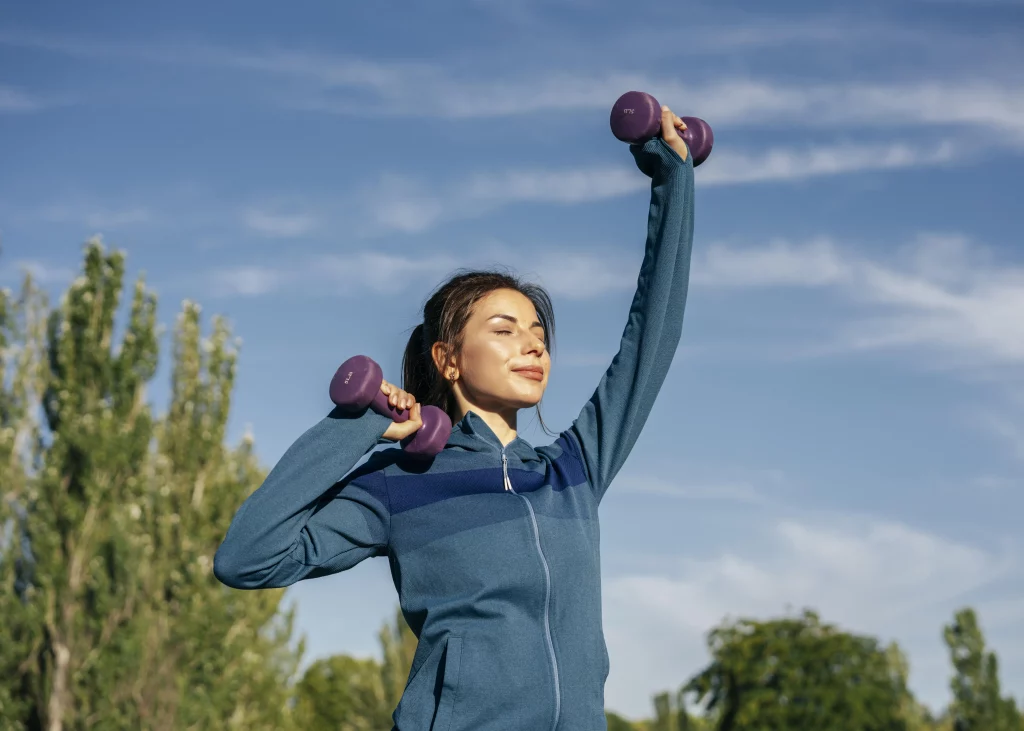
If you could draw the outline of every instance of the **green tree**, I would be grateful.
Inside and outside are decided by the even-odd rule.
[[[381,673],[385,704],[389,707],[388,716],[397,707],[405,688],[419,642],[406,622],[399,606],[395,611],[392,622],[384,624],[378,634],[382,655]]]
[[[357,659],[342,654],[315,661],[306,671],[296,688],[296,705],[295,718],[297,727],[311,731],[380,731],[391,727],[391,708],[386,698],[381,664],[373,659]]]
[[[944,639],[949,649],[954,670],[951,686],[953,697],[950,710],[954,731],[1021,731],[1024,727],[1020,713],[1013,698],[1001,696],[997,655],[987,651],[984,636],[973,609],[966,608],[957,612],[952,623],[944,628]]]
[[[623,718],[611,711],[606,711],[607,731],[648,731],[648,726],[645,722],[635,723]]]
[[[908,686],[910,666],[908,658],[899,646],[894,641],[886,648],[885,652],[888,659],[891,672],[901,691],[901,716],[906,726],[907,731],[938,731],[942,728],[939,722],[933,718],[929,710],[915,699]]]
[[[249,592],[226,589],[212,575],[212,558],[238,506],[265,477],[253,454],[253,440],[248,434],[236,448],[225,448],[224,441],[237,358],[225,321],[215,318],[211,337],[201,337],[200,306],[186,301],[178,318],[174,336],[171,398],[167,412],[155,430],[155,451],[148,470],[154,487],[137,513],[144,535],[143,551],[149,566],[144,577],[145,595],[150,598],[143,661],[154,703],[169,679],[176,690],[159,715],[176,718],[174,728],[203,728],[278,729],[287,726],[288,681],[295,674],[302,647],[290,648],[293,614],[279,612],[284,590]]]
[[[263,479],[249,438],[232,450],[222,445],[236,358],[225,323],[216,320],[212,338],[200,338],[199,307],[186,303],[175,331],[172,395],[166,417],[155,418],[144,393],[157,365],[156,298],[139,278],[123,326],[117,327],[125,258],[92,240],[85,249],[83,270],[48,317],[24,296],[20,305],[6,292],[2,298],[3,394],[0,403],[0,451],[4,493],[0,553],[0,614],[5,618],[0,630],[0,707],[7,728],[65,730],[216,728],[280,729],[289,727],[288,685],[302,649],[291,646],[291,614],[278,612],[282,591],[240,592],[227,589],[212,576],[212,556],[237,506]],[[45,342],[45,357],[33,356]]]
[[[724,623],[709,633],[708,644],[713,661],[684,687],[684,693],[693,693],[712,715],[720,731],[854,731],[903,731],[907,728],[901,714],[902,685],[876,640],[839,631],[835,627],[821,623],[817,615],[807,610],[801,617],[766,621],[747,619]]]
[[[43,354],[45,338],[46,297],[27,275],[17,296],[8,290],[0,290],[0,617],[4,617],[0,625],[0,730],[24,729],[32,711],[26,668],[41,630],[41,624],[26,593],[26,570],[32,554],[24,537],[26,515],[23,507],[32,489],[31,479],[42,448],[38,405],[45,382],[46,369]]]
[[[390,728],[392,714],[400,699],[409,675],[417,646],[417,641],[399,608],[391,621],[384,623],[378,635],[382,659],[357,659],[342,655],[319,660],[311,665],[296,686],[296,723],[299,728],[322,729],[344,729],[348,731],[359,731]]]

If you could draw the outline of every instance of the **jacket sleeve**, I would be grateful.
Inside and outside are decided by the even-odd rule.
[[[225,538],[214,557],[214,574],[221,582],[233,588],[250,589],[285,587],[301,580],[346,570],[368,557],[386,552],[391,526],[384,472],[351,468],[376,445],[391,420],[370,410],[354,415],[336,409],[294,441],[260,487],[247,498],[233,518]]]
[[[637,286],[618,351],[594,392],[568,431],[576,440],[592,486],[599,501],[626,459],[639,436],[669,369],[680,339],[688,284],[693,232],[694,206],[692,155],[688,155],[685,161],[659,137],[631,149],[638,167],[652,179],[646,246]]]

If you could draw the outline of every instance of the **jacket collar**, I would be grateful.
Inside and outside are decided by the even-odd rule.
[[[453,426],[451,434],[447,442],[447,448],[456,447],[467,451],[476,452],[494,451],[500,453],[502,449],[501,441],[485,421],[473,411],[469,410],[462,419]],[[532,461],[541,461],[532,445],[517,435],[504,449],[507,455],[514,455],[525,462]]]

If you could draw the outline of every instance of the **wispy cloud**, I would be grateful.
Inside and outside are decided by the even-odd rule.
[[[472,267],[488,268],[497,264],[517,268],[548,289],[552,294],[571,300],[583,300],[601,296],[612,290],[623,290],[636,285],[636,273],[624,274],[625,268],[613,257],[597,253],[531,248],[528,252],[492,242],[481,242],[468,256],[463,252],[415,255],[377,251],[354,252],[350,255],[331,255],[292,259],[292,263],[279,266],[242,266],[217,269],[206,275],[209,291],[216,296],[259,296],[284,291],[315,292],[343,297],[369,293],[381,294],[392,291],[396,283],[414,278],[419,281],[436,279],[459,268]]]
[[[68,104],[69,100],[65,97],[57,97],[30,92],[21,89],[0,85],[0,114],[21,114],[37,112],[54,107]]]
[[[245,227],[252,231],[264,236],[274,238],[293,238],[309,234],[318,226],[318,219],[310,213],[297,213],[285,214],[257,208],[249,208],[242,212],[242,221]]]
[[[468,178],[446,184],[433,184],[423,180],[391,175],[383,177],[360,193],[355,208],[366,220],[367,232],[379,234],[395,231],[411,233],[421,232],[448,221],[484,216],[506,206],[525,203],[577,204],[616,198],[649,188],[651,182],[634,168],[622,167],[596,166],[557,170],[523,169],[471,174]]]
[[[623,475],[616,479],[616,489],[622,492],[669,497],[693,501],[720,501],[750,504],[764,504],[768,502],[767,496],[751,481],[697,482],[674,480],[648,475]]]
[[[308,257],[283,266],[244,266],[220,268],[207,273],[205,277],[211,293],[216,296],[259,296],[291,289],[308,293],[331,293],[342,297],[368,293],[385,293],[397,282],[413,275],[420,277],[435,275],[465,264],[452,257],[442,256],[413,257],[375,252],[360,252],[347,256],[336,255]]]
[[[38,260],[16,260],[5,266],[0,268],[0,280],[11,282],[16,279],[20,280],[25,274],[29,274],[36,283],[43,286],[54,285],[62,285],[70,283],[77,273],[69,268],[57,266]]]
[[[248,297],[265,295],[274,293],[294,280],[296,273],[267,267],[251,266],[241,266],[218,269],[211,272],[205,276],[212,286],[214,294],[225,296],[241,296]]]
[[[735,546],[704,559],[675,556],[639,561],[634,569],[605,580],[606,629],[613,661],[609,689],[609,706],[640,714],[648,709],[635,705],[648,689],[676,687],[707,661],[702,636],[726,616],[771,617],[810,606],[822,612],[823,617],[853,630],[897,639],[917,662],[912,680],[921,696],[932,702],[944,695],[945,673],[937,634],[965,592],[973,591],[1006,576],[1014,565],[1011,555],[959,542],[897,522],[819,516],[813,520],[782,519],[754,521],[767,529],[737,524],[734,535],[719,536],[722,545]]]
[[[608,110],[612,101],[626,89],[645,89],[670,104],[686,99],[687,109],[719,126],[821,126],[846,128],[865,125],[889,129],[899,126],[981,128],[1000,138],[995,142],[1024,145],[1024,84],[992,80],[990,74],[964,71],[955,77],[870,82],[856,81],[785,83],[767,78],[719,76],[697,84],[683,84],[674,79],[609,68],[596,71],[529,69],[514,76],[484,67],[466,72],[464,63],[447,65],[424,61],[384,61],[291,49],[241,50],[208,44],[159,41],[128,43],[26,32],[0,32],[0,43],[87,58],[121,58],[181,66],[216,67],[273,77],[283,82],[270,93],[277,102],[295,108],[350,115],[391,115],[469,120],[583,110]],[[818,23],[788,33],[807,38],[829,39]],[[751,43],[760,31],[732,29],[733,44]]]
[[[884,127],[978,127],[1005,136],[1016,145],[1024,142],[1024,86],[977,79],[891,83],[846,83],[789,85],[768,80],[723,77],[706,84],[684,85],[672,80],[620,72],[592,75],[552,73],[535,78],[475,80],[454,78],[436,67],[413,66],[403,69],[342,63],[330,71],[330,63],[290,58],[264,63],[265,69],[298,74],[300,69],[315,69],[322,91],[294,98],[289,104],[306,109],[344,114],[365,114],[368,101],[375,113],[465,119],[516,116],[555,111],[606,110],[625,89],[644,89],[670,105],[687,99],[687,109],[717,126]],[[370,99],[354,99],[331,91],[355,86],[373,93]]]
[[[776,240],[765,246],[738,248],[714,244],[693,268],[694,284],[721,287],[830,287],[858,308],[841,330],[840,339],[825,347],[872,349],[918,346],[941,350],[965,365],[988,363],[1018,364],[1024,360],[1024,266],[1010,262],[994,262],[986,248],[956,236],[924,236],[902,249],[902,256],[888,262],[875,262],[850,252],[852,248],[825,239],[799,244]]]
[[[1018,460],[1024,461],[1024,414],[1016,414],[1017,418],[1013,418],[1008,412],[1000,413],[987,412],[979,414],[975,420],[979,426],[1002,442]]]
[[[448,221],[485,216],[503,207],[526,203],[575,204],[603,201],[649,190],[650,181],[631,165],[614,166],[601,165],[558,170],[523,169],[471,174],[467,179],[443,185],[399,176],[386,176],[362,192],[357,209],[367,220],[367,231],[379,234],[394,231],[413,233],[425,231]],[[725,150],[713,152],[712,157],[697,173],[697,186],[722,186],[794,181],[872,171],[922,167],[946,164],[959,157],[961,149],[949,141],[930,147],[900,143],[826,146],[798,149],[776,148],[754,154]]]
[[[93,205],[68,203],[48,205],[34,212],[30,211],[27,215],[52,223],[68,223],[84,226],[97,231],[101,231],[154,222],[156,216],[152,209],[144,206],[129,206],[121,208],[111,208]]]
[[[820,146],[803,149],[772,149],[757,155],[740,153],[729,150],[714,152],[714,163],[701,168],[699,182],[703,185],[730,185],[774,181],[792,181],[862,172],[924,167],[948,163],[958,157],[962,149],[949,140],[930,147],[902,143]]]

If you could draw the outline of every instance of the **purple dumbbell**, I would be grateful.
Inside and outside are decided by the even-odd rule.
[[[613,134],[617,139],[632,144],[642,144],[659,134],[661,129],[661,104],[651,95],[645,92],[631,91],[624,94],[615,102],[610,115],[610,123]],[[681,116],[687,128],[681,135],[693,157],[693,165],[698,166],[710,155],[714,140],[712,129],[705,120],[695,117]]]
[[[381,367],[368,356],[359,355],[348,359],[339,368],[332,379],[329,391],[331,400],[338,406],[349,411],[360,411],[368,407],[377,413],[391,418],[396,422],[403,422],[409,419],[409,411],[391,406],[386,395],[381,390],[383,375]],[[449,415],[436,406],[427,405],[421,407],[422,426],[412,435],[402,441],[402,448],[409,454],[420,456],[434,456],[443,449],[451,433],[452,425]]]

